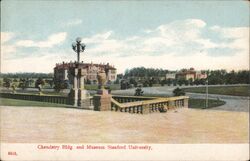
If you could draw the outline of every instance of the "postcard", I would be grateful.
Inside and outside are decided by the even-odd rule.
[[[115,1],[101,0],[91,1],[69,0],[1,0],[1,41],[0,74],[0,159],[4,161],[17,160],[51,160],[110,160],[249,160],[249,94],[250,90],[249,49],[249,2],[242,0],[202,0],[153,1],[147,0],[138,1],[134,0]]]

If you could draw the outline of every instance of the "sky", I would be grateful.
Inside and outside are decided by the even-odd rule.
[[[194,0],[176,1],[170,0],[160,1],[95,1],[61,0],[54,1],[42,0],[1,0],[1,73],[16,72],[52,72],[56,63],[75,61],[77,58],[76,53],[72,50],[71,45],[77,37],[81,37],[86,46],[84,53],[81,53],[81,61],[88,63],[108,63],[116,67],[119,74],[126,70],[134,67],[159,68],[171,70],[176,70],[193,67],[198,70],[215,69],[238,70],[249,69],[249,2],[238,0],[223,1],[209,0]]]

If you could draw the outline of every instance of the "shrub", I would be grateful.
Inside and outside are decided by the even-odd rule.
[[[138,87],[137,89],[136,87],[135,94],[133,95],[138,96],[142,96],[144,91],[140,88],[142,87]]]
[[[180,96],[185,95],[185,93],[183,89],[179,88],[175,88],[173,91],[174,96]]]

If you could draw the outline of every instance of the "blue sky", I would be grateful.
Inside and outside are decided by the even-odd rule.
[[[193,67],[197,69],[221,69],[234,70],[247,69],[249,65],[249,3],[246,1],[209,1],[65,1],[26,1],[3,0],[1,3],[1,72],[52,72],[56,62],[76,60],[76,56],[71,48],[71,44],[78,36],[82,37],[83,41],[87,46],[84,54],[82,54],[81,59],[86,62],[103,63],[110,63],[117,67],[118,72],[123,72],[126,68],[130,68],[140,66],[169,69],[173,70]]]

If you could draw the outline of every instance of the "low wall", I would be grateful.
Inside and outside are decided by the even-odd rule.
[[[26,94],[22,94],[14,93],[16,94],[10,93],[0,93],[0,97],[5,98],[18,99],[25,100],[36,101],[45,102],[61,104],[69,104],[69,100],[68,97],[60,96],[44,95],[38,95]]]
[[[129,101],[129,99],[135,100],[138,97],[136,96],[125,96],[123,99],[127,101],[119,101],[121,100],[123,96],[119,96],[119,98],[118,100],[116,96],[112,96],[111,103],[111,110],[114,111],[126,112],[133,113],[139,113],[143,114],[155,112],[161,112],[165,110],[182,107],[188,107],[188,101],[189,97],[185,96],[170,97],[166,98],[162,97],[152,97],[149,99],[150,97],[139,97],[137,101]]]
[[[112,98],[119,102],[120,103],[134,102],[138,101],[151,100],[159,98],[160,97],[153,97],[139,96],[128,96],[116,95],[112,95]]]

